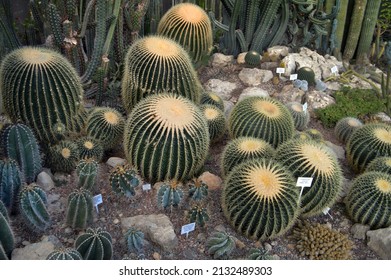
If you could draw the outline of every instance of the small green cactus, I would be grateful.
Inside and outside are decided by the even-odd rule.
[[[115,193],[124,195],[127,197],[132,197],[136,195],[135,188],[141,184],[141,179],[137,172],[137,170],[133,168],[129,165],[118,165],[111,171],[109,179],[112,189]]]
[[[314,86],[316,82],[315,81],[315,74],[313,70],[309,67],[302,67],[298,69],[297,72],[298,77],[296,78],[299,80],[303,80],[307,81],[309,86]]]
[[[202,91],[200,103],[205,105],[208,104],[213,105],[220,109],[222,111],[224,111],[224,102],[222,98],[218,95],[212,92]]]
[[[88,190],[84,189],[77,189],[70,193],[68,197],[67,211],[66,220],[67,225],[68,225],[75,229],[86,229],[87,225],[91,223],[93,218],[93,206],[92,195]]]
[[[206,226],[205,225],[209,220],[209,216],[206,208],[205,208],[200,205],[194,205],[189,211],[189,222],[191,223],[195,223],[199,226],[202,227]]]
[[[245,56],[244,58],[246,63],[249,65],[254,66],[259,66],[261,62],[261,55],[256,51],[248,51]]]
[[[95,107],[89,114],[87,121],[86,129],[88,136],[96,139],[100,141],[105,150],[116,147],[123,139],[123,133],[125,121],[121,113],[116,110],[112,108],[106,107]]]
[[[83,260],[83,258],[79,252],[75,249],[71,248],[58,248],[60,249],[56,249],[49,254],[46,259],[47,260]]]
[[[6,260],[10,258],[15,244],[13,232],[10,226],[9,221],[8,213],[6,208],[4,204],[0,200],[0,260]]]
[[[8,209],[10,213],[15,213],[17,208],[17,204],[19,192],[22,186],[21,174],[18,165],[15,160],[4,159],[6,160],[0,160],[0,201],[2,201],[7,209]]]
[[[296,129],[301,131],[306,129],[310,121],[310,115],[308,111],[304,111],[303,106],[301,103],[297,102],[292,102],[285,104],[292,115]]]
[[[201,105],[200,108],[205,118],[206,118],[209,130],[210,139],[211,143],[219,141],[224,135],[226,131],[226,121],[225,116],[223,111],[213,105]]]
[[[363,124],[359,119],[352,117],[347,117],[340,119],[336,124],[334,130],[335,135],[338,139],[340,141],[344,144],[346,144],[349,138],[354,131],[358,128],[362,126],[363,126]]]
[[[165,209],[169,207],[171,208],[174,207],[178,207],[182,200],[184,195],[181,186],[182,186],[179,182],[175,181],[171,181],[167,182],[164,182],[160,187],[158,191],[157,198],[158,206],[159,206]]]
[[[126,231],[125,235],[125,239],[128,249],[129,252],[139,254],[143,252],[144,240],[144,233],[141,231],[131,227]]]
[[[84,234],[79,235],[75,241],[75,247],[77,251],[81,254],[84,260],[111,260],[113,253],[112,238],[109,232],[105,231],[101,228],[97,227],[99,228],[94,229],[89,227]]]
[[[23,177],[23,181],[29,184],[35,180],[38,174],[42,169],[42,161],[40,152],[38,144],[33,132],[29,127],[23,124],[19,123],[6,126],[2,129],[0,139],[0,143],[6,157],[11,158],[17,161],[22,173]]]
[[[195,177],[188,185],[189,190],[188,193],[190,198],[194,201],[202,201],[206,199],[208,195],[208,185],[200,180],[196,178]]]
[[[84,188],[91,191],[96,189],[95,184],[96,179],[97,177],[99,166],[97,162],[93,159],[89,158],[90,159],[83,159],[79,161],[76,167],[76,173],[78,177],[78,187],[80,188]]]
[[[303,132],[305,133],[309,136],[310,136],[311,139],[315,141],[320,142],[324,140],[324,138],[322,134],[319,130],[315,129],[308,129]]]
[[[273,259],[271,255],[270,256],[269,251],[263,248],[251,248],[247,257],[248,260],[271,260]]]
[[[388,174],[391,174],[391,157],[387,156],[389,157],[378,157],[371,161],[367,166],[365,170],[365,172],[377,171],[380,172]]]
[[[79,160],[79,150],[77,144],[69,140],[63,140],[58,143],[50,147],[49,146],[48,158],[49,166],[53,172],[60,172],[71,173],[76,167],[77,163]]]
[[[102,160],[104,152],[102,145],[99,141],[94,138],[87,136],[85,137],[81,137],[81,138],[77,140],[77,142],[79,153],[79,158],[82,159],[93,159],[99,162]]]
[[[32,229],[38,231],[45,231],[50,227],[51,223],[51,219],[46,207],[47,203],[47,196],[45,192],[41,187],[34,183],[24,186],[21,190],[19,196],[19,201],[20,209],[21,213],[25,220],[27,225]]]
[[[227,259],[236,247],[235,241],[233,237],[234,236],[232,236],[225,232],[214,232],[211,236],[210,235],[206,241],[206,249],[208,253],[208,254],[213,255],[214,260],[215,259]]]

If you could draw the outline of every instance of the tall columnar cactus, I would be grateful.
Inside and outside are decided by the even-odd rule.
[[[83,260],[83,258],[79,252],[75,249],[71,248],[58,248],[60,249],[56,249],[49,254],[46,258],[46,260]]]
[[[367,165],[374,159],[381,156],[391,156],[391,125],[386,124],[382,123],[374,123],[370,124],[367,124],[356,129],[352,134],[348,141],[346,146],[347,160],[349,164],[353,169],[357,173],[363,172]]]
[[[51,223],[51,219],[49,214],[47,210],[47,196],[45,192],[41,187],[34,183],[24,186],[21,190],[19,196],[19,201],[20,209],[21,213],[25,220],[27,225],[32,229],[38,231],[45,231],[50,227]]]
[[[194,201],[202,201],[206,199],[208,195],[208,186],[205,182],[201,182],[203,181],[196,178],[192,180],[188,185],[189,190],[188,191],[189,197]]]
[[[301,200],[301,215],[304,217],[310,217],[321,213],[327,207],[331,207],[337,199],[342,187],[342,171],[337,159],[333,153],[324,145],[313,140],[306,140],[294,139],[283,144],[277,149],[276,160],[282,163],[287,169],[291,171],[296,178],[301,177],[309,177],[313,178],[311,187],[304,188]]]
[[[139,254],[143,252],[144,240],[144,234],[142,231],[138,230],[135,228],[131,227],[126,231],[125,235],[125,239],[127,246],[129,252]]]
[[[171,39],[160,36],[148,36],[135,42],[128,50],[125,60],[124,72],[122,82],[122,97],[123,105],[129,113],[138,101],[149,95],[154,94],[159,94],[165,92],[169,92],[186,97],[199,104],[201,86],[189,56],[185,50],[177,43]]]
[[[90,222],[91,224],[93,217],[92,215],[93,211],[93,205],[92,196],[90,191],[81,188],[74,191],[69,194],[68,199],[66,222],[69,226],[75,229],[85,229]]]
[[[81,254],[84,260],[108,260],[112,259],[113,252],[112,239],[110,233],[106,231],[99,227],[95,229],[89,227],[84,234],[79,235],[75,241],[75,247],[77,251]]]
[[[198,107],[186,98],[177,95],[163,94],[151,96],[141,101],[132,111],[125,126],[124,139],[124,150],[129,163],[137,168],[143,178],[152,183],[172,179],[176,179],[180,181],[192,178],[196,171],[204,165],[209,147],[209,136],[208,127],[206,121]]]
[[[296,187],[292,173],[276,161],[269,159],[256,159],[245,162],[234,168],[227,178],[222,194],[222,208],[227,219],[234,228],[239,232],[250,238],[257,240],[264,240],[274,238],[284,233],[292,227],[299,213],[300,208],[299,201],[299,196],[300,190]]]
[[[82,104],[83,94],[83,90],[78,76],[76,72],[69,62],[60,54],[56,52],[45,48],[31,47],[23,47],[8,54],[2,61],[0,68],[0,91],[2,94],[5,112],[8,114],[13,122],[20,120],[32,128],[39,141],[46,143],[54,143],[60,140],[53,128],[55,123],[63,123],[69,132],[77,132],[83,127],[84,115],[85,111]]]
[[[9,259],[14,248],[15,243],[14,238],[13,232],[10,226],[9,221],[7,210],[4,204],[0,200],[0,260],[5,260]]]
[[[116,110],[112,108],[106,107],[95,107],[89,114],[87,121],[86,129],[88,136],[96,139],[100,141],[102,145],[105,150],[116,147],[123,139],[123,133],[125,121],[123,116]]]
[[[10,213],[15,212],[18,200],[19,192],[22,186],[21,174],[18,165],[15,160],[11,160],[5,159],[7,160],[0,160],[0,201],[2,201],[9,211]]]
[[[267,97],[255,97],[249,97],[236,104],[230,115],[228,127],[231,137],[234,138],[242,136],[249,136],[262,139],[269,143],[275,148],[280,144],[292,137],[294,130],[294,122],[292,117],[285,105],[274,99]]]
[[[61,171],[59,172],[71,173],[75,168],[79,159],[79,150],[78,145],[70,140],[63,140],[59,142],[59,143],[49,147],[48,158],[48,162],[51,169],[54,172]]]
[[[345,199],[346,208],[349,215],[354,222],[362,224],[369,225],[372,229],[385,228],[391,226],[391,175],[385,173],[374,171],[366,172],[355,178],[349,191]]]
[[[341,54],[343,46],[343,39],[345,31],[348,7],[349,5],[349,0],[340,0],[340,6],[336,19],[336,30],[334,39],[335,41],[334,56],[338,58],[341,58]]]
[[[201,105],[200,108],[205,118],[206,118],[209,130],[210,140],[212,142],[216,142],[220,140],[224,135],[226,130],[226,121],[225,117],[224,112],[215,106],[213,105]]]
[[[238,137],[228,142],[223,151],[221,157],[221,161],[220,166],[223,176],[227,176],[232,169],[241,163],[248,160],[259,158],[270,158],[274,157],[275,153],[275,149],[268,143],[264,140],[252,137]]]
[[[163,208],[165,209],[167,208],[178,207],[179,205],[182,201],[184,194],[183,192],[181,183],[180,183],[176,181],[170,181],[168,182],[164,182],[160,187],[157,194],[157,200],[158,206]]]
[[[136,195],[136,190],[134,189],[141,184],[141,179],[137,172],[138,171],[129,165],[118,165],[111,171],[109,179],[112,189],[115,193],[124,195],[127,197],[132,197]]]
[[[340,141],[344,144],[346,144],[349,138],[354,131],[358,128],[362,126],[363,126],[363,124],[359,119],[352,117],[347,117],[340,119],[336,124],[334,129],[334,133],[338,140]]]
[[[309,112],[304,110],[302,104],[298,102],[291,102],[287,104],[286,105],[288,109],[291,113],[294,121],[295,127],[296,129],[301,131],[306,129],[310,121],[310,116]]]
[[[202,91],[201,96],[200,103],[205,105],[208,104],[213,105],[220,109],[220,110],[224,111],[224,103],[221,97],[215,93],[212,92]]]
[[[78,139],[77,142],[79,154],[79,158],[82,159],[91,159],[95,160],[99,163],[101,161],[103,157],[104,151],[103,147],[99,140],[89,136],[85,136]]]
[[[373,160],[369,163],[365,169],[365,172],[376,171],[385,173],[391,175],[391,157],[389,156],[385,156],[387,157],[378,157]]]
[[[11,158],[17,161],[22,173],[25,182],[29,183],[33,182],[38,174],[42,168],[42,161],[37,141],[31,129],[27,126],[23,124],[15,124],[6,126],[2,129],[0,138],[1,149],[3,149],[5,157]]]
[[[213,44],[213,37],[212,26],[209,18],[205,11],[197,5],[190,3],[181,3],[171,7],[162,17],[159,23],[157,32],[159,35],[166,36],[174,40],[184,47],[189,53],[195,63],[199,62],[211,52]]]
[[[208,212],[206,208],[201,206],[202,205],[196,205],[189,209],[188,215],[190,224],[191,223],[197,223],[195,224],[201,227],[204,227],[207,222],[209,221],[209,217]]]
[[[85,159],[79,161],[76,167],[76,171],[78,178],[78,187],[83,188],[84,188],[91,191],[95,189],[95,183],[97,176],[99,167],[98,162],[93,159]]]
[[[228,258],[229,256],[233,251],[236,247],[234,237],[224,232],[221,232],[217,231],[219,232],[214,232],[206,241],[205,247],[206,247],[208,254],[213,255],[214,260],[215,259],[221,259]]]

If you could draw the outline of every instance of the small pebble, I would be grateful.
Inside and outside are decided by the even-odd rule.
[[[268,243],[264,243],[264,247],[267,251],[271,251],[272,249],[272,245]]]
[[[23,241],[22,244],[24,246],[25,246],[32,244],[28,241]]]
[[[115,219],[113,222],[115,224],[117,224],[121,221],[119,219]]]
[[[70,239],[67,239],[67,243],[72,244],[76,241],[72,238],[68,238]]]
[[[63,231],[67,234],[72,233],[73,232],[72,228],[68,227]]]
[[[161,258],[161,255],[159,253],[155,252],[153,254],[153,259],[158,260],[162,259]]]

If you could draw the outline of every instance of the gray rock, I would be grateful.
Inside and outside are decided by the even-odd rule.
[[[301,103],[302,96],[306,93],[302,90],[293,86],[293,84],[289,84],[289,85],[284,86],[280,92],[275,93],[273,97],[274,97],[284,103],[293,102],[297,102]]]
[[[368,241],[367,245],[383,259],[387,260],[391,260],[391,228],[383,228],[385,229],[380,229],[376,230],[368,231],[366,235],[367,235]]]
[[[107,160],[106,164],[109,166],[114,168],[115,167],[119,165],[124,165],[126,162],[126,160],[118,157],[111,157]]]
[[[268,70],[275,70],[279,65],[279,63],[277,62],[265,62],[261,63],[261,69]]]
[[[273,74],[270,70],[266,70],[255,68],[244,68],[240,71],[239,76],[239,78],[245,85],[250,86],[256,86],[262,84],[260,83],[265,83],[269,81],[273,78]]]
[[[238,86],[234,83],[217,79],[211,79],[206,82],[204,86],[206,91],[211,91],[218,95],[224,100],[228,100],[232,97],[232,93]]]
[[[335,99],[329,95],[323,92],[317,91],[314,90],[309,93],[308,98],[307,100],[309,109],[315,110],[317,109],[324,108],[330,105],[335,103]]]
[[[210,65],[213,67],[225,67],[232,64],[232,63],[234,59],[233,55],[225,55],[221,53],[216,53],[212,55],[210,61]]]
[[[359,224],[354,224],[351,229],[350,231],[352,234],[354,238],[364,240],[366,238],[366,234],[370,229],[371,228],[367,225]]]
[[[40,186],[47,192],[48,192],[55,187],[55,184],[52,178],[47,172],[43,171],[37,175],[36,183]]]
[[[390,116],[389,116],[385,113],[383,112],[379,112],[381,113],[377,113],[374,117],[382,121],[383,122],[387,123],[391,123],[391,119]]]
[[[270,251],[272,250],[272,245],[266,242],[265,242],[263,246],[265,250]]]
[[[234,107],[235,106],[233,102],[224,100],[223,103],[224,101],[224,113],[227,120],[228,120],[229,117]]]
[[[332,149],[333,153],[334,152],[338,159],[345,160],[345,152],[344,148],[331,142],[327,141],[325,141],[325,143],[328,147]]]
[[[326,82],[327,89],[334,91],[339,91],[342,87],[340,83],[336,82]]]
[[[247,53],[248,52],[243,52],[245,53],[240,53],[237,57],[237,63],[240,64],[245,64],[245,57]]]
[[[280,58],[286,57],[289,53],[289,47],[285,46],[274,46],[269,48],[268,47],[267,51],[269,54],[269,56],[278,56]]]
[[[13,260],[45,260],[48,255],[56,248],[62,245],[56,236],[44,236],[41,241],[37,243],[33,243],[28,245],[23,248],[17,248],[13,250],[11,258]]]
[[[269,97],[269,95],[267,91],[263,89],[256,87],[248,87],[243,90],[238,99],[238,102],[248,97],[256,96],[263,97]]]
[[[152,214],[150,215],[140,215],[121,219],[121,224],[123,233],[125,233],[130,227],[134,227],[142,231],[145,235],[145,237],[161,247],[164,251],[171,251],[178,245],[178,240],[175,234],[174,230],[173,225],[167,216],[163,214]]]
[[[65,208],[61,200],[61,196],[58,194],[48,194],[47,197],[47,209],[49,213],[60,213],[64,211],[65,209]]]
[[[222,232],[226,232],[226,228],[222,225],[221,224],[217,225],[214,229],[215,231]]]

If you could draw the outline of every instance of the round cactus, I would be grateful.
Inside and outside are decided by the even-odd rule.
[[[292,139],[308,140],[313,140],[311,136],[309,134],[302,131],[296,131],[292,137]]]
[[[369,163],[366,168],[365,171],[366,172],[376,171],[386,173],[391,175],[391,157],[380,157],[376,158]]]
[[[303,132],[308,135],[312,140],[317,141],[323,141],[324,139],[322,134],[319,130],[315,129],[308,129]]]
[[[84,260],[108,260],[112,259],[113,251],[112,242],[112,238],[109,232],[105,231],[100,228],[92,229],[94,228],[88,228],[85,233],[79,235],[75,241],[75,247],[77,251],[81,254]]]
[[[272,260],[273,258],[269,253],[269,251],[263,248],[253,248],[251,249],[250,250],[247,259],[250,260]]]
[[[358,128],[362,126],[363,126],[363,124],[359,119],[352,117],[347,117],[340,119],[336,124],[335,129],[334,127],[334,132],[339,141],[340,141],[345,144],[346,144],[349,138],[354,131]]]
[[[124,126],[125,121],[123,116],[116,110],[108,107],[97,107],[92,110],[89,114],[87,121],[86,129],[88,136],[97,139],[102,145],[105,150],[116,147],[120,143],[122,142]]]
[[[181,3],[173,6],[164,14],[159,23],[157,31],[158,35],[166,36],[176,41],[184,47],[188,51],[194,62],[199,62],[211,52],[213,45],[213,37],[212,26],[208,15],[202,8],[197,5],[190,3]]]
[[[8,209],[10,213],[14,213],[17,208],[17,203],[20,190],[22,186],[21,174],[17,162],[14,160],[4,159],[6,160],[0,160],[0,201],[2,201],[7,209]]]
[[[124,141],[124,149],[129,163],[137,168],[143,178],[152,183],[172,179],[176,179],[180,181],[192,178],[196,171],[202,167],[206,159],[209,148],[209,135],[207,123],[201,112],[197,106],[186,98],[177,95],[161,94],[151,96],[141,101],[134,109],[130,115],[125,126]]]
[[[315,74],[312,68],[308,67],[302,67],[298,69],[297,73],[298,77],[297,78],[298,80],[307,81],[309,86],[315,86],[316,82],[315,81]]]
[[[72,248],[58,248],[60,249],[56,249],[49,254],[46,259],[47,260],[83,260],[83,259],[80,253],[76,250]]]
[[[209,216],[207,212],[207,209],[199,205],[196,205],[190,209],[189,212],[189,222],[191,223],[195,223],[199,226],[202,227],[206,226],[205,225],[209,220]]]
[[[200,180],[198,179],[193,179],[188,185],[189,190],[188,193],[190,198],[194,201],[202,201],[206,199],[208,195],[208,185]]]
[[[160,36],[148,36],[133,43],[129,49],[126,56],[122,84],[122,99],[124,107],[129,113],[136,104],[138,102],[145,97],[152,94],[159,94],[164,92],[168,92],[183,96],[198,104],[200,99],[201,86],[189,56],[185,50],[176,42],[168,38]]]
[[[248,160],[260,158],[272,158],[275,153],[275,149],[268,143],[264,140],[252,137],[239,137],[228,142],[223,151],[221,157],[221,163],[220,165],[223,176],[225,176],[235,167],[241,163]]]
[[[301,131],[306,129],[309,123],[310,119],[310,115],[308,111],[304,111],[303,106],[301,103],[295,102],[291,102],[286,104],[286,105],[288,109],[291,113],[293,118],[296,129]]]
[[[207,121],[208,126],[209,130],[210,140],[212,142],[216,142],[222,138],[223,137],[226,130],[226,121],[225,117],[224,112],[219,109],[213,105],[201,105],[200,108]]]
[[[50,147],[49,146],[48,158],[49,166],[53,172],[58,172],[58,171],[67,173],[71,173],[75,168],[79,159],[79,154],[80,156],[79,150],[77,144],[69,140],[63,140],[58,143]]]
[[[80,160],[77,165],[76,168],[76,173],[78,177],[78,187],[87,189],[88,190],[94,190],[95,188],[95,183],[98,172],[99,165],[98,164],[94,159],[87,159],[83,160]]]
[[[203,91],[201,94],[201,96],[200,103],[205,105],[208,104],[213,105],[220,109],[222,111],[224,111],[224,103],[222,98],[218,95],[212,92]]]
[[[60,140],[57,133],[52,129],[55,123],[61,123],[65,125],[67,131],[72,132],[79,132],[84,125],[85,119],[84,120],[85,111],[82,103],[83,97],[83,91],[79,76],[68,60],[59,53],[46,48],[32,47],[24,47],[15,50],[8,54],[2,61],[0,68],[0,91],[3,96],[4,107],[5,111],[10,117],[13,122],[20,120],[32,128],[39,141],[53,144]]]
[[[234,228],[248,237],[257,240],[264,240],[274,238],[284,233],[293,226],[299,213],[300,208],[299,201],[300,190],[295,186],[295,182],[292,174],[283,166],[271,159],[256,159],[242,163],[231,171],[226,180],[225,187],[222,192],[222,206],[225,216]]]
[[[75,229],[85,229],[88,224],[92,222],[93,214],[93,199],[91,194],[88,190],[80,188],[74,191],[69,194],[68,199],[68,206],[67,210],[66,223],[70,226]]]
[[[206,246],[207,252],[211,255],[213,255],[214,259],[221,259],[228,258],[231,253],[232,253],[236,246],[234,238],[230,235],[224,232],[214,232],[206,241]]]
[[[0,199],[0,260],[5,260],[9,259],[14,248],[15,242],[13,233],[9,223],[9,219],[6,207],[5,206]]]
[[[99,140],[96,139],[88,136],[84,137],[81,137],[81,138],[77,140],[77,142],[79,153],[79,158],[82,159],[90,159],[97,160],[95,161],[99,162],[102,160],[104,152],[102,145]]]
[[[230,115],[229,122],[229,129],[231,137],[234,138],[242,136],[250,136],[262,139],[271,144],[275,148],[280,144],[292,137],[294,130],[294,121],[288,109],[280,102],[274,99],[267,97],[249,97],[237,103]]]
[[[256,51],[251,51],[247,52],[244,58],[246,63],[252,66],[256,66],[260,65],[261,61],[261,55]]]
[[[158,191],[157,198],[157,202],[159,207],[166,208],[178,207],[181,202],[182,202],[183,196],[182,184],[176,181],[170,181],[168,182],[164,182],[160,187]]]
[[[385,173],[374,171],[365,172],[354,179],[350,189],[345,199],[346,208],[349,216],[351,217],[354,222],[362,224],[368,225],[373,229],[385,228],[391,226],[391,175]]]
[[[134,253],[139,254],[143,251],[144,241],[144,234],[143,232],[132,227],[128,229],[125,234],[125,239],[127,244],[128,250],[130,253]]]
[[[352,134],[348,141],[346,146],[347,160],[349,164],[356,173],[363,172],[367,165],[374,159],[378,157],[387,156],[391,156],[391,125],[386,124],[382,123],[373,123],[364,125],[356,129]]]
[[[293,173],[296,178],[301,177],[313,177],[312,186],[304,188],[301,200],[301,216],[306,217],[313,216],[321,213],[327,207],[331,207],[337,199],[342,187],[342,171],[337,159],[333,153],[324,145],[313,140],[304,140],[294,139],[285,143],[278,148],[276,154],[276,160],[280,162]]]
[[[124,195],[127,197],[132,197],[136,195],[135,188],[141,184],[141,179],[138,175],[136,170],[129,165],[118,165],[111,171],[109,179],[112,189],[115,193]]]

